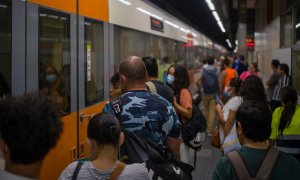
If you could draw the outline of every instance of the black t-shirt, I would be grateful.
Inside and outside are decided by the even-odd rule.
[[[153,83],[156,89],[156,93],[158,94],[167,100],[173,105],[173,92],[171,88],[170,88],[165,84],[161,81],[157,80],[152,80],[151,82]],[[150,91],[151,91],[149,87],[146,85],[147,90]]]

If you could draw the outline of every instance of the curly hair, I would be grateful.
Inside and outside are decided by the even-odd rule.
[[[239,94],[245,101],[250,100],[257,100],[267,102],[267,99],[264,87],[262,80],[258,77],[254,75],[250,75],[244,80],[240,88]]]
[[[38,94],[24,94],[26,95],[15,97],[11,97],[0,102],[0,129],[1,137],[7,145],[10,153],[11,162],[23,164],[31,164],[40,161],[44,158],[51,148],[55,146],[59,138],[63,128],[59,111],[50,97],[46,97]]]
[[[100,113],[92,117],[88,125],[87,134],[88,138],[96,141],[98,145],[111,145],[117,147],[118,147],[120,138],[121,128],[117,119],[113,115],[104,113]]]
[[[279,124],[278,131],[282,134],[285,128],[290,125],[292,119],[294,115],[298,98],[296,90],[292,87],[290,86],[286,86],[282,88],[281,97],[281,99],[284,104],[284,108],[281,115]]]
[[[189,87],[190,83],[189,76],[187,70],[184,66],[177,64],[176,64],[169,67],[168,71],[169,73],[170,68],[174,67],[175,71],[174,74],[174,78],[175,78],[173,86],[174,94],[175,95],[179,94],[182,89],[187,88]]]

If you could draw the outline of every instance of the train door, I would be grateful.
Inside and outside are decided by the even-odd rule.
[[[26,33],[27,45],[27,64],[26,68],[27,76],[27,91],[35,91],[37,89],[43,94],[51,96],[58,107],[62,115],[63,126],[63,131],[59,140],[55,148],[51,150],[44,160],[41,172],[41,179],[56,179],[64,168],[71,162],[78,158],[78,135],[79,131],[78,118],[78,103],[79,99],[78,88],[77,48],[76,27],[76,15],[71,13],[28,2],[26,6],[27,19],[26,23],[27,35]]]
[[[108,73],[109,75],[108,61],[104,61],[104,42],[108,45],[108,38],[104,38],[108,33],[108,24],[79,15],[76,11],[70,12],[42,4],[20,1],[12,1],[18,3],[14,5],[15,13],[22,19],[22,23],[18,25],[24,36],[25,51],[24,56],[24,65],[25,69],[24,76],[19,75],[19,78],[25,78],[25,92],[35,91],[39,91],[44,94],[52,97],[61,112],[64,125],[63,132],[55,148],[50,151],[43,163],[40,179],[57,179],[61,172],[65,168],[73,161],[79,158],[89,158],[89,149],[86,139],[86,133],[88,121],[93,115],[100,112],[105,104],[105,100],[108,96]],[[23,11],[17,12],[18,7]],[[22,65],[14,65],[18,67]]]

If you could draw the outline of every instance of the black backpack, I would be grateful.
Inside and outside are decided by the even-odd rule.
[[[195,103],[193,101],[192,114],[192,118],[188,121],[187,125],[183,128],[182,129],[182,137],[184,142],[191,148],[197,151],[198,150],[200,150],[204,141],[205,137],[206,127],[206,120],[203,114]],[[177,95],[176,100],[179,105],[180,103],[180,96],[181,92]]]
[[[175,159],[169,149],[165,147],[160,146],[156,143],[142,138],[131,132],[124,129],[123,131],[124,135],[124,142],[120,149],[120,156],[127,160],[127,164],[136,163],[145,163],[150,175],[152,175],[151,179],[154,180],[162,179],[167,180],[192,180],[192,176],[191,174],[193,167],[189,165]],[[122,111],[122,107],[120,99],[114,101],[110,104],[116,116],[122,126],[121,115]]]

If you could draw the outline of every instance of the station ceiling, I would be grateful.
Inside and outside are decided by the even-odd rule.
[[[149,2],[154,4],[159,7],[181,20],[185,22],[208,37],[213,41],[221,45],[226,48],[230,49],[226,42],[226,38],[230,40],[232,45],[234,45],[236,33],[237,32],[238,16],[239,12],[238,8],[241,1],[235,0],[212,0],[218,13],[221,20],[226,30],[225,34],[222,32],[210,10],[205,0],[148,0]],[[233,46],[231,50],[234,48]]]

